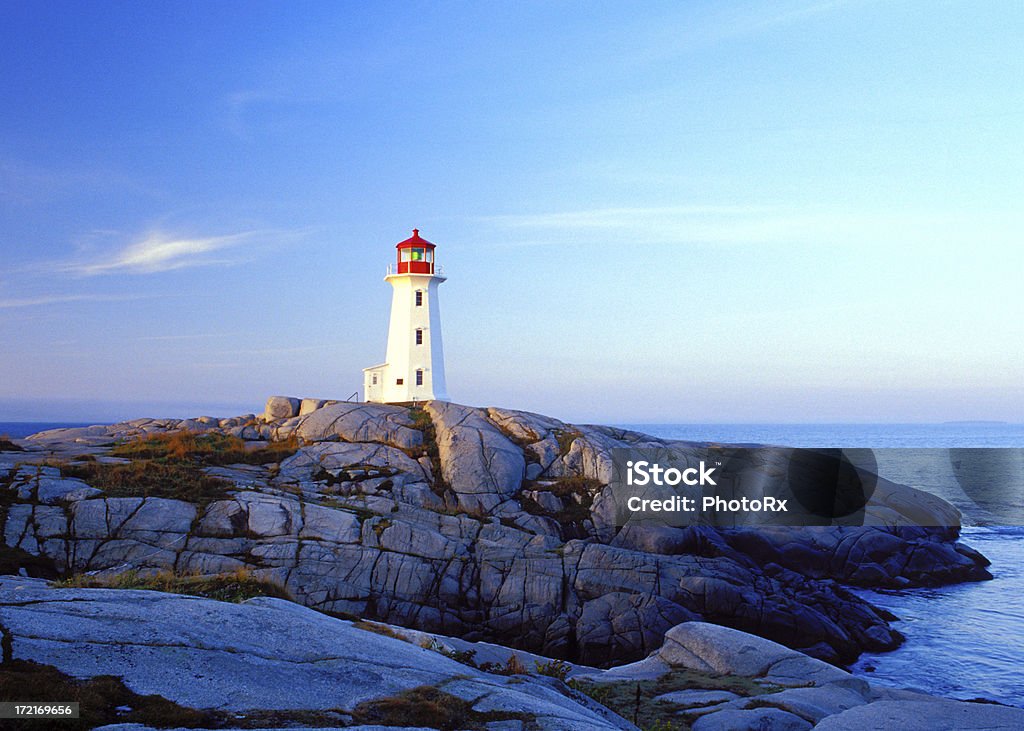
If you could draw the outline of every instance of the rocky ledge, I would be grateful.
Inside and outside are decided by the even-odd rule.
[[[910,487],[882,483],[885,519],[879,527],[617,529],[610,515],[608,489],[614,447],[693,447],[615,428],[567,424],[551,417],[516,411],[428,401],[421,408],[274,397],[263,414],[221,419],[140,419],[115,425],[48,431],[19,442],[25,451],[0,454],[0,487],[4,542],[31,572],[59,575],[165,571],[207,575],[242,570],[279,585],[302,605],[337,615],[365,618],[472,641],[489,641],[597,667],[638,660],[661,647],[666,631],[684,622],[703,621],[750,632],[832,663],[849,663],[861,652],[893,649],[902,641],[886,614],[853,594],[843,585],[905,587],[988,578],[985,558],[958,542],[960,516],[951,505]],[[203,460],[207,452],[184,454],[185,466],[123,445],[176,431],[196,435],[207,450],[229,442],[238,462]],[[188,489],[153,481],[148,470],[186,470]],[[925,510],[935,528],[910,525]]]
[[[75,686],[89,724],[111,731],[143,731],[155,727],[227,728],[474,729],[481,731],[587,731],[645,729],[832,731],[983,729],[995,731],[1024,728],[1024,709],[940,699],[915,691],[876,687],[833,666],[759,637],[704,622],[686,622],[669,629],[662,646],[640,662],[605,670],[546,659],[494,645],[477,644],[386,625],[335,618],[278,598],[259,597],[238,603],[140,590],[53,588],[45,580],[0,576],[0,613],[5,681],[22,678],[21,692],[43,693]]]

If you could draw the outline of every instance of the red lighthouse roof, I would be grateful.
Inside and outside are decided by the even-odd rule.
[[[435,248],[436,245],[424,239],[419,236],[419,229],[413,228],[413,236],[396,244],[396,248],[418,247]]]

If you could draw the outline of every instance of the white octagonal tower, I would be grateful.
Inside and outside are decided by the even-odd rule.
[[[440,267],[435,267],[435,245],[420,237],[418,229],[413,229],[413,236],[397,244],[397,261],[394,267],[389,266],[385,280],[393,286],[393,292],[385,363],[364,369],[364,392],[366,401],[385,403],[402,403],[432,400],[448,401],[445,378],[438,287],[445,280]]]

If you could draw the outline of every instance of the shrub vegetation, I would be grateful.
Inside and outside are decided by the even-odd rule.
[[[643,729],[654,731],[671,731],[688,729],[697,716],[688,716],[684,707],[678,704],[657,700],[658,696],[676,691],[692,689],[723,690],[730,691],[744,697],[759,696],[777,692],[783,688],[769,684],[762,684],[751,678],[715,674],[686,669],[675,669],[653,680],[595,683],[573,679],[568,681],[569,687],[590,697]]]
[[[114,497],[155,497],[172,498],[202,504],[227,496],[227,490],[234,485],[230,481],[206,474],[199,466],[180,462],[170,462],[142,459],[120,464],[94,462],[59,465],[64,476],[78,478]]]
[[[299,445],[296,436],[280,442],[273,442],[257,449],[247,450],[245,441],[237,437],[214,432],[198,433],[184,430],[150,435],[119,444],[112,448],[110,455],[132,459],[147,459],[160,461],[191,462],[206,466],[236,464],[266,464],[279,462],[295,453]]]
[[[0,452],[25,451],[22,447],[12,441],[8,435],[0,435]]]
[[[462,699],[431,686],[420,686],[393,696],[365,701],[356,706],[352,712],[353,720],[358,724],[390,726],[424,727],[446,731],[454,731],[466,729],[481,730],[489,723],[497,721],[516,720],[528,723],[535,721],[535,715],[516,711],[497,711],[481,712],[473,710],[473,701]]]
[[[24,728],[88,729],[112,723],[134,723],[161,728],[179,727],[192,728],[198,727],[217,728],[229,720],[226,714],[214,711],[201,711],[181,706],[159,695],[139,695],[128,689],[119,678],[107,675],[80,680],[64,674],[54,667],[29,661],[7,659],[0,668],[0,699],[16,699],[27,703],[62,701],[79,703],[80,718],[43,722],[25,721]],[[3,722],[13,724],[4,728],[14,728],[14,722]]]
[[[112,497],[159,497],[179,499],[201,504],[225,497],[232,482],[204,473],[203,467],[236,464],[263,464],[276,463],[294,454],[298,447],[298,440],[294,438],[249,451],[242,439],[217,433],[198,434],[187,430],[149,435],[115,445],[110,455],[130,459],[128,463],[112,464],[93,460],[59,465],[64,476],[81,479]]]
[[[76,575],[55,583],[59,588],[94,588],[143,589],[196,596],[234,603],[239,603],[258,596],[268,596],[294,601],[286,589],[276,583],[253,576],[246,568],[234,572],[210,575],[184,575],[166,571],[150,574],[142,574],[134,570],[112,575]]]

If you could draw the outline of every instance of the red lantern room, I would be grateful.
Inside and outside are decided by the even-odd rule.
[[[397,244],[397,274],[435,274],[434,255],[435,245],[420,237],[418,229],[413,229],[413,236]]]

